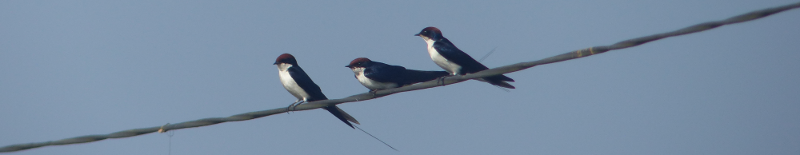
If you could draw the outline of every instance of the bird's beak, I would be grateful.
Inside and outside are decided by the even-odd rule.
[[[418,34],[413,35],[415,36],[420,36],[419,32]]]
[[[350,68],[353,66],[350,65],[346,65],[348,66],[344,66]]]
[[[272,65],[276,65],[280,63],[279,62],[276,62]]]

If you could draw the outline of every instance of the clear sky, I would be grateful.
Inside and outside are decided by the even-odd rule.
[[[490,67],[535,60],[575,50],[673,30],[708,21],[719,20],[752,11],[797,2],[790,0],[665,0],[483,1],[406,1],[398,2],[351,1],[345,2],[315,1],[272,2],[268,1],[41,1],[3,0],[0,4],[0,146],[106,133],[287,106],[295,100],[280,84],[277,69],[272,63],[281,53],[291,53],[329,98],[340,98],[367,91],[344,66],[357,57],[423,70],[442,70],[429,59],[423,39],[413,36],[426,26],[436,26],[459,48],[478,59],[496,47],[496,52],[482,62]],[[403,93],[369,101],[341,104],[342,108],[360,121],[361,127],[401,150],[395,152],[362,132],[351,129],[323,109],[276,115],[257,119],[175,131],[171,141],[171,154],[551,154],[800,154],[800,33],[800,10],[789,10],[766,18],[698,33],[656,41],[641,46],[584,58],[536,67],[507,75],[515,80],[516,89],[506,92],[485,83],[472,81],[436,88]],[[21,155],[60,154],[134,154],[167,155],[170,139],[166,134],[153,134],[74,145],[52,146],[12,153]]]

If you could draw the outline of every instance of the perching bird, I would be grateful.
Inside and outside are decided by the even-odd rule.
[[[433,61],[439,66],[448,72],[452,75],[464,75],[468,73],[473,73],[488,69],[488,68],[470,56],[459,49],[452,43],[448,39],[444,37],[439,29],[434,27],[426,27],[419,33],[414,36],[419,36],[426,41],[428,53]],[[505,81],[513,82],[514,80],[504,75],[498,75],[477,79],[494,85],[511,89],[516,88]]]
[[[390,65],[383,63],[369,60],[371,59],[361,57],[354,59],[349,65],[345,66],[349,68],[355,73],[355,78],[363,85],[372,91],[401,87],[405,85],[434,80],[435,79],[449,75],[449,73],[444,71],[424,71],[407,69],[401,66]]]
[[[296,59],[291,54],[285,53],[276,58],[274,65],[277,65],[281,82],[286,90],[298,99],[295,103],[289,106],[291,107],[306,102],[322,100],[327,100],[327,97],[322,92],[319,86],[315,84],[297,63]],[[357,120],[336,106],[332,105],[324,108],[343,122],[352,128],[354,126],[349,122],[360,124]]]

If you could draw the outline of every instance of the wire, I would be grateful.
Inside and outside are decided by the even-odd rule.
[[[607,51],[627,48],[640,45],[649,42],[665,38],[699,32],[715,28],[726,25],[749,21],[767,16],[784,11],[800,7],[800,2],[797,3],[755,11],[732,17],[724,20],[708,22],[695,25],[669,32],[646,36],[623,41],[607,46],[597,46],[569,52],[535,61],[523,62],[481,71],[476,73],[459,76],[452,76],[445,79],[435,80],[397,88],[382,90],[370,93],[357,94],[346,98],[316,101],[307,103],[296,107],[295,111],[309,110],[343,103],[369,100],[397,93],[430,88],[463,82],[467,80],[486,77],[519,71],[536,66],[580,58],[607,52]],[[0,152],[11,152],[53,145],[63,145],[92,142],[112,138],[120,138],[131,137],[149,133],[205,126],[226,122],[243,121],[267,116],[287,112],[286,107],[266,110],[249,112],[226,117],[222,117],[208,118],[168,125],[144,128],[133,129],[116,132],[108,134],[82,136],[52,141],[7,145],[9,146],[0,147]]]

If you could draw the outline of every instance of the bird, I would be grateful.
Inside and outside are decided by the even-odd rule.
[[[367,58],[361,57],[353,60],[346,67],[350,68],[354,73],[357,80],[372,92],[379,90],[401,87],[403,86],[421,82],[429,81],[449,75],[449,73],[445,71],[425,71],[406,69],[405,67],[393,65],[389,65],[381,62],[373,61]]]
[[[284,88],[298,100],[296,101],[289,106],[290,107],[298,105],[302,103],[328,99],[322,92],[320,87],[311,80],[311,79],[298,64],[294,56],[285,52],[277,58],[274,64],[278,67],[280,80]],[[340,120],[352,128],[355,128],[350,122],[357,124],[361,124],[356,119],[341,109],[334,105],[323,107]]]
[[[426,43],[428,52],[432,60],[439,66],[452,75],[464,75],[470,73],[474,73],[488,69],[488,68],[458,48],[451,42],[443,36],[441,31],[435,27],[426,27],[417,34],[414,35],[421,37]],[[478,79],[477,80],[486,82],[498,86],[511,89],[516,87],[506,82],[514,82],[514,80],[504,75],[497,75]]]

